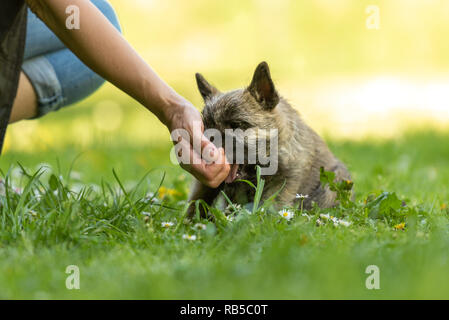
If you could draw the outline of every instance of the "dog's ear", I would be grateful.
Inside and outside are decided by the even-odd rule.
[[[270,110],[274,108],[279,102],[279,97],[271,77],[268,65],[266,62],[261,62],[257,67],[253,76],[252,82],[248,88],[248,90],[251,94],[259,103],[264,108]]]
[[[206,80],[200,73],[196,73],[195,75],[197,83],[198,88],[204,100],[205,101],[209,99],[213,96],[220,92],[217,89],[206,81]]]

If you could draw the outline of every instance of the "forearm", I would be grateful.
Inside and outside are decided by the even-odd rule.
[[[109,22],[96,7],[87,0],[26,0],[30,7],[65,44],[73,52],[90,68],[104,78],[137,100],[152,112],[172,131],[176,129],[184,129],[193,137],[193,141],[200,141],[200,147],[189,139],[189,158],[201,160],[182,164],[183,168],[195,175],[201,182],[211,187],[215,188],[223,182],[229,173],[230,167],[226,160],[223,148],[218,149],[204,136],[202,125],[200,130],[193,125],[198,122],[202,124],[201,114],[186,100],[179,95],[162,80],[158,76],[132,48],[116,29]],[[65,22],[68,17],[66,13],[67,7],[73,5],[79,8],[80,14],[80,29],[68,29]],[[209,164],[202,159],[202,151],[214,153],[218,158],[218,162]]]
[[[119,88],[137,100],[151,111],[166,125],[172,113],[172,109],[188,103],[163,81],[151,68],[132,48],[127,42],[94,5],[87,0],[26,0],[30,7],[66,45],[72,51],[88,66],[94,71]],[[70,4],[78,7],[80,11],[80,29],[67,29],[66,24],[67,15],[66,9]]]

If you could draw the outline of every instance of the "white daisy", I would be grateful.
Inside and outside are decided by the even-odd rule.
[[[351,222],[349,222],[344,220],[340,220],[339,223],[339,224],[344,226],[347,227],[351,225]]]
[[[145,200],[148,200],[154,197],[155,196],[153,192],[148,192],[145,197]]]
[[[201,223],[196,223],[194,226],[194,228],[200,230],[204,230],[206,229],[206,225]]]
[[[147,202],[151,200],[153,204],[154,203],[160,203],[160,201],[153,192],[148,192],[143,200]]]
[[[335,216],[331,216],[328,214],[320,214],[320,217],[324,220],[328,221],[332,221],[335,226],[336,226],[340,223],[339,222],[338,218],[334,217]]]
[[[340,222],[340,220],[338,218],[331,216],[330,219],[334,224],[336,226],[338,226]]]
[[[352,223],[344,220],[343,220],[336,218],[338,217],[331,216],[328,214],[320,214],[320,217],[324,220],[328,221],[332,221],[335,227],[336,226],[342,225],[346,227],[348,227]]]
[[[307,199],[309,196],[310,195],[296,194],[296,198],[299,199]]]
[[[175,224],[172,222],[162,222],[161,225],[163,228],[169,228],[173,226]]]
[[[195,241],[197,237],[195,236],[197,235],[191,235],[185,234],[181,237],[184,239],[192,241]]]
[[[285,209],[281,210],[277,213],[280,215],[285,219],[289,221],[290,220],[293,218],[294,214],[291,210],[290,210]]]

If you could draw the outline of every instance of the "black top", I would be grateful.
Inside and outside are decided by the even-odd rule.
[[[8,123],[12,107],[17,91],[18,82],[23,58],[26,32],[26,22],[27,14],[25,0],[2,0],[0,3],[0,153],[2,149],[4,137]]]

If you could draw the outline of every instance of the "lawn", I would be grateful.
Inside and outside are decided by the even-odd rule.
[[[354,204],[329,210],[314,209],[308,212],[295,209],[293,218],[288,221],[277,213],[269,210],[251,212],[237,208],[230,220],[216,210],[217,224],[197,219],[191,224],[184,224],[183,213],[191,178],[167,159],[171,145],[153,142],[144,149],[118,142],[97,144],[90,148],[67,146],[34,153],[9,150],[1,158],[2,179],[7,186],[0,189],[0,298],[62,299],[300,299],[449,298],[449,263],[448,210],[445,205],[449,200],[449,132],[420,131],[407,133],[393,140],[342,141],[326,137],[332,150],[347,164],[353,176],[356,197]],[[66,289],[66,268],[70,265],[78,266],[80,273],[80,290]],[[376,264],[380,273],[380,289],[367,290],[365,283],[367,278],[366,267]],[[349,222],[348,226],[332,223],[331,216]],[[185,235],[196,236],[195,240],[185,239]]]

